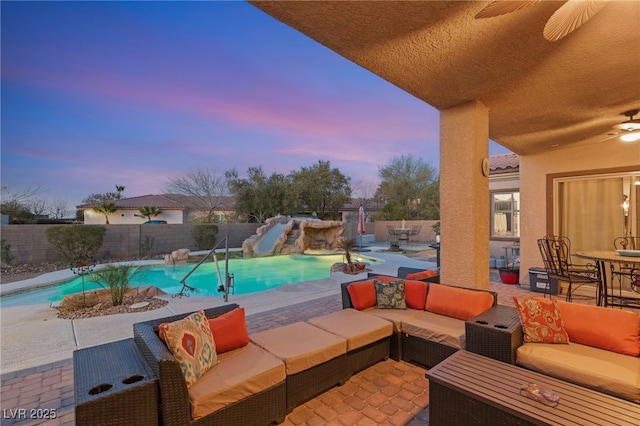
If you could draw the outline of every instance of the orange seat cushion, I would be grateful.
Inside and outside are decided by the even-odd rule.
[[[634,312],[602,307],[556,301],[566,330],[572,342],[578,343],[636,357],[640,355],[640,316]]]
[[[437,275],[439,273],[435,270],[426,270],[422,271],[409,274],[407,274],[406,278],[409,279],[414,280],[418,280],[426,278]]]
[[[440,284],[432,284],[428,285],[428,290],[425,308],[427,311],[460,319],[467,320],[485,311],[493,306],[493,295],[488,292],[452,287]]]
[[[347,291],[350,297],[352,304],[355,309],[360,310],[371,308],[375,306],[377,302],[377,297],[373,278],[365,281],[356,282],[352,283],[347,286]]]
[[[244,308],[240,307],[233,310],[218,317],[209,319],[208,321],[216,346],[217,353],[222,353],[243,347],[250,343],[246,326],[245,312]]]

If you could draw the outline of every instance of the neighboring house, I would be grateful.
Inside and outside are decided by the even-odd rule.
[[[206,214],[197,197],[174,194],[164,194],[162,195],[147,195],[115,200],[116,212],[109,215],[109,224],[140,224],[148,220],[134,215],[139,214],[139,209],[144,206],[158,207],[162,213],[151,220],[164,220],[171,224],[184,224],[194,222]],[[341,220],[348,222],[356,222],[359,208],[361,203],[365,209],[365,217],[381,208],[382,204],[369,200],[353,199],[340,210]],[[221,223],[228,222],[227,218],[234,215],[235,196],[221,196],[217,207],[214,211],[216,221]],[[79,210],[84,210],[85,224],[105,224],[105,216],[92,210],[99,204],[86,204],[75,206]]]
[[[364,208],[365,222],[370,222],[369,217],[371,215],[375,212],[382,209],[384,207],[384,203],[372,200],[356,199],[352,199],[340,209],[341,220],[347,223],[357,223],[360,205]]]
[[[164,194],[160,195],[146,195],[115,200],[116,212],[109,215],[109,224],[141,224],[149,219],[137,216],[140,208],[146,206],[157,207],[161,210],[161,214],[152,218],[152,220],[164,220],[171,224],[184,224],[196,221],[206,213],[197,197],[174,194]],[[219,201],[214,212],[217,222],[226,222],[226,217],[233,212],[234,198],[229,196],[216,197]],[[84,224],[105,224],[105,218],[103,214],[96,212],[92,209],[100,204],[85,204],[76,206],[78,210],[84,210]]]
[[[519,254],[519,249],[511,251],[514,244],[519,245],[520,239],[520,182],[519,155],[512,153],[490,157],[489,193],[490,199],[490,255],[498,258],[502,256],[510,256],[509,263],[514,260],[511,255]],[[509,248],[507,253],[505,247]]]

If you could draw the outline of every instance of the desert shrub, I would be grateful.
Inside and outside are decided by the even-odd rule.
[[[111,297],[112,303],[115,307],[123,303],[126,293],[130,290],[129,279],[135,276],[144,273],[140,268],[129,264],[117,266],[113,265],[109,265],[97,271],[92,272],[88,277],[88,281],[96,283],[102,287],[109,290]]]
[[[203,250],[212,249],[216,243],[218,232],[218,226],[214,224],[199,224],[193,226],[191,232],[198,250]]]
[[[98,251],[102,246],[106,229],[104,226],[96,225],[62,225],[60,226],[54,226],[49,228],[45,231],[47,240],[52,246],[57,255],[65,260],[70,262],[75,258],[81,255],[95,256]]]
[[[6,265],[10,265],[14,258],[11,254],[11,245],[6,242],[6,240],[2,239],[1,240],[0,257],[0,261],[3,266]]]
[[[152,253],[155,242],[155,237],[147,235],[142,239],[144,240],[140,242],[140,248],[139,246],[141,256],[145,258],[149,257]]]

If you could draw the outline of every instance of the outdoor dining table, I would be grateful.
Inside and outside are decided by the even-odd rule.
[[[409,228],[395,228],[394,231],[395,231],[397,235],[399,235],[398,239],[403,240],[409,240],[409,237],[411,229]]]
[[[640,257],[634,256],[624,256],[615,251],[580,251],[573,254],[577,257],[592,260],[596,263],[600,276],[599,290],[597,288],[597,306],[629,306],[628,304],[624,304],[623,301],[638,303],[638,308],[640,308],[640,298],[625,298],[620,296],[620,303],[613,303],[613,282],[611,282],[611,295],[608,295],[607,282],[607,278],[605,266],[613,263],[630,264],[640,268]],[[612,301],[609,301],[609,297],[611,297]]]

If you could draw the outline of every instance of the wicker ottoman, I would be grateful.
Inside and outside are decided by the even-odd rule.
[[[300,322],[273,329],[263,331],[250,335],[251,341],[274,355],[284,362],[287,375],[286,383],[287,389],[287,410],[289,411],[336,385],[344,383],[349,376],[346,353],[347,340],[304,322]]]
[[[347,343],[347,359],[349,374],[353,374],[379,362],[388,359],[390,354],[390,341],[393,330],[393,325],[390,321],[352,309],[344,309],[326,315],[309,319],[307,322],[317,327],[346,339]]]

